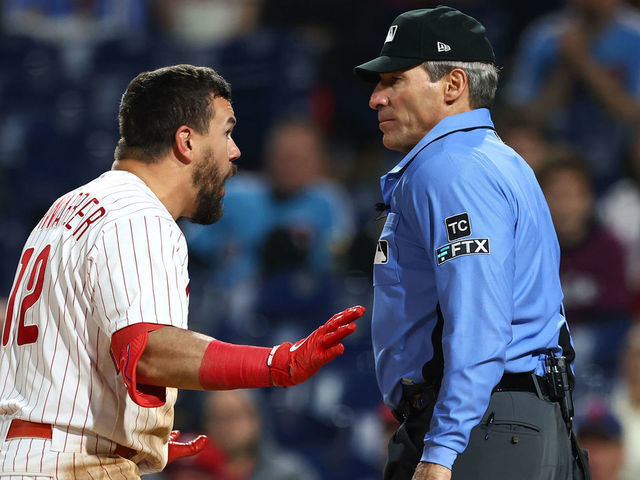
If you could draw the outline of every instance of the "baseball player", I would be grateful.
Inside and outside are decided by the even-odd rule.
[[[58,199],[34,228],[23,249],[8,302],[6,320],[0,332],[0,479],[137,479],[141,474],[159,471],[172,459],[198,452],[208,443],[205,436],[186,444],[176,442],[178,432],[171,432],[177,388],[208,390],[293,385],[306,381],[322,366],[345,351],[340,341],[355,330],[354,320],[363,314],[364,307],[353,307],[336,315],[303,340],[267,348],[228,344],[187,329],[189,290],[186,241],[174,220],[183,216],[207,225],[221,218],[225,181],[234,174],[240,152],[231,136],[235,121],[229,84],[211,68],[178,65],[140,74],[129,85],[121,101],[119,120],[121,135],[112,170]]]

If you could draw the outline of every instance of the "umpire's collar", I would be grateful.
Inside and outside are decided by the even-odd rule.
[[[484,108],[480,108],[454,115],[445,117],[425,135],[401,161],[385,175],[381,177],[381,184],[383,196],[387,205],[389,202],[389,198],[397,179],[402,173],[408,164],[415,158],[418,153],[431,143],[447,135],[457,131],[478,128],[483,128],[495,129],[488,109]]]

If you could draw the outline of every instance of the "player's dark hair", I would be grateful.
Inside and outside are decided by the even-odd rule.
[[[231,101],[231,88],[228,82],[213,69],[183,64],[141,73],[130,82],[122,98],[118,115],[120,138],[114,154],[115,161],[129,157],[149,163],[155,162],[173,146],[175,132],[181,125],[187,125],[200,134],[207,134],[210,121],[214,114],[213,98],[220,97]]]

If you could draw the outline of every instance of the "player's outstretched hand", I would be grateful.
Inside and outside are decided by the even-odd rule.
[[[194,455],[200,452],[208,445],[209,441],[208,437],[204,435],[200,435],[189,442],[183,443],[177,441],[181,433],[179,430],[174,430],[169,434],[168,451],[168,464],[179,458]]]
[[[333,360],[344,352],[344,345],[340,342],[347,336],[354,332],[356,328],[355,320],[363,315],[366,309],[361,306],[353,306],[335,315],[308,336],[294,344],[287,342],[275,347],[269,358],[268,364],[274,385],[286,387],[295,385],[304,382],[314,375],[322,366]]]

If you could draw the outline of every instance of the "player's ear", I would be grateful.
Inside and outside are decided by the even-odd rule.
[[[174,139],[173,150],[174,154],[178,160],[185,164],[188,164],[192,162],[194,158],[193,131],[190,127],[183,125],[177,129],[174,135]]]

